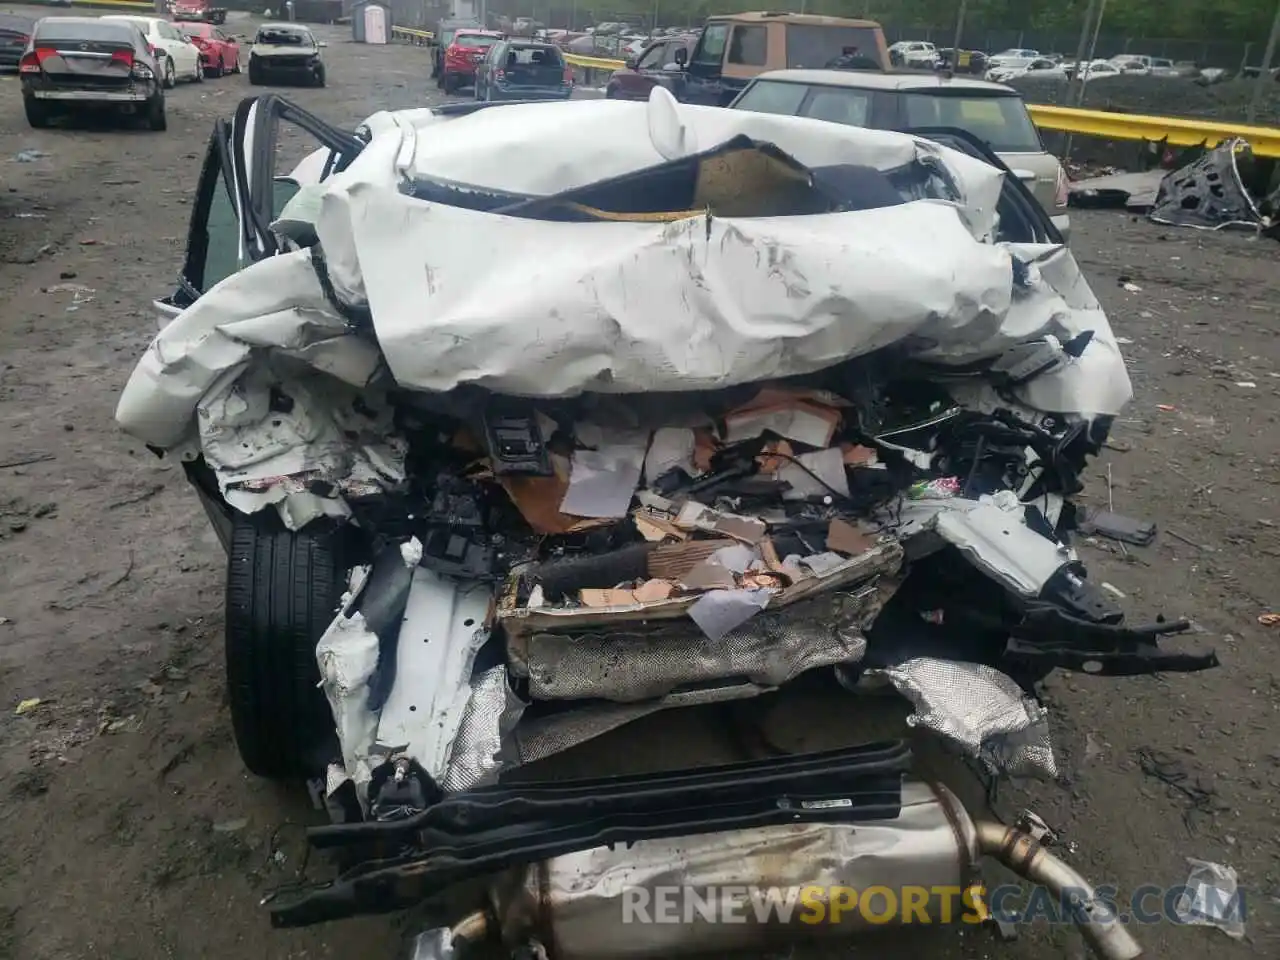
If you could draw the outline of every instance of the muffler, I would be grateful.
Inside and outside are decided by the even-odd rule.
[[[774,942],[842,935],[903,924],[973,922],[986,913],[977,873],[981,856],[994,857],[1026,880],[1041,884],[1068,906],[1090,949],[1102,960],[1135,960],[1143,951],[1084,879],[1022,830],[973,820],[946,787],[909,781],[903,785],[901,813],[893,821],[802,822],[601,847],[559,856],[503,875],[490,887],[489,907],[452,928],[424,932],[411,947],[410,960],[463,960],[469,947],[492,937],[516,948],[536,941],[552,960],[655,960],[673,955],[757,950]]]

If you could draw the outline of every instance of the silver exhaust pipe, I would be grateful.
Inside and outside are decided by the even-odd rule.
[[[1024,879],[1042,885],[1056,896],[1058,903],[1066,903],[1072,908],[1073,918],[1087,944],[1095,955],[1103,960],[1134,960],[1141,957],[1143,951],[1109,906],[1100,901],[1091,884],[1075,870],[1051,853],[1029,834],[1021,830],[996,823],[980,821],[975,824],[980,852],[1000,862]]]
[[[901,813],[893,820],[843,824],[802,822],[596,848],[561,856],[507,873],[491,885],[489,911],[470,915],[455,927],[427,932],[417,939],[409,960],[462,960],[466,948],[493,934],[512,946],[536,940],[553,960],[653,960],[674,955],[756,950],[770,943],[819,936],[847,936],[864,930],[902,924],[952,922],[985,914],[981,891],[975,893],[981,856],[991,856],[1028,881],[1043,885],[1069,905],[1087,943],[1100,960],[1136,960],[1143,951],[1083,878],[1022,829],[972,819],[954,795],[943,786],[909,781],[903,787]]]

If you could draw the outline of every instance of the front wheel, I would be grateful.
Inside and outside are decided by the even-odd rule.
[[[216,76],[219,77],[225,76],[228,72],[224,60],[220,58],[217,65],[216,72]]]
[[[172,59],[166,56],[164,59],[162,70],[163,84],[164,89],[173,89],[176,85],[176,73]]]
[[[262,85],[265,81],[261,68],[251,59],[248,72],[249,78],[250,85]]]
[[[203,82],[205,78],[205,74],[202,60],[197,57],[193,78],[193,82]]]
[[[325,87],[326,81],[326,77],[324,69],[322,68],[317,70],[313,78],[313,85],[320,88]]]
[[[232,73],[237,75],[242,72],[238,53],[232,69]]]
[[[235,740],[244,765],[255,775],[277,779],[304,777],[323,770],[334,749],[334,724],[320,680],[315,646],[333,619],[345,585],[338,532],[287,531],[274,522],[258,522],[240,513],[234,517],[225,593],[227,692]]]
[[[452,94],[456,91],[458,84],[456,76],[445,72],[443,79],[442,89],[445,94]]]

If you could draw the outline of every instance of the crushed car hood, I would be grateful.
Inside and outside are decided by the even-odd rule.
[[[305,250],[268,258],[234,275],[208,292],[157,335],[122,395],[117,416],[127,431],[154,445],[167,448],[192,437],[197,403],[217,379],[263,348],[288,351],[360,387],[373,372],[369,340],[353,334],[352,313],[366,315],[382,361],[398,387],[437,393],[468,385],[529,397],[712,389],[812,372],[896,343],[923,361],[958,366],[993,360],[1019,343],[1049,336],[1063,343],[1091,330],[1084,352],[1014,391],[1032,409],[1088,416],[1117,414],[1132,391],[1107,319],[1066,247],[992,242],[1002,172],[948,148],[915,137],[802,119],[680,105],[658,94],[648,103],[603,101],[515,105],[447,119],[422,111],[377,114],[365,123],[369,144],[345,171],[304,189],[285,216],[311,220],[323,251],[323,267]],[[891,177],[916,165],[933,172],[920,198],[874,208],[791,215],[717,216],[697,194],[715,195],[724,210],[724,180],[744,176],[731,147],[747,141],[771,147],[804,176],[850,166]],[[698,157],[729,160],[700,174],[694,207],[677,216],[566,223],[491,212]]]

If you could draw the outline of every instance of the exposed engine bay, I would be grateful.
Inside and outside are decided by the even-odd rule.
[[[242,269],[206,290],[194,280],[130,380],[117,413],[126,430],[182,461],[230,552],[228,631],[260,645],[289,641],[289,663],[312,662],[281,675],[306,717],[322,694],[329,715],[309,740],[298,721],[279,724],[299,764],[320,775],[335,825],[311,831],[312,846],[339,852],[340,878],[272,900],[273,923],[287,926],[393,910],[484,880],[468,921],[424,936],[417,957],[446,957],[484,938],[565,960],[735,949],[744,933],[713,925],[658,927],[619,943],[608,884],[717,883],[717,862],[737,863],[745,883],[969,886],[984,854],[1058,890],[1091,888],[1024,831],[973,819],[945,788],[920,781],[902,742],[867,744],[852,730],[845,749],[665,773],[543,783],[512,783],[509,774],[660,711],[758,698],[822,670],[852,695],[892,687],[912,706],[907,725],[934,736],[989,777],[1058,775],[1048,714],[1034,685],[1055,668],[1109,676],[1210,669],[1216,655],[1160,646],[1187,621],[1133,622],[1081,565],[1071,540],[1088,515],[1073,499],[1131,390],[1115,336],[1076,263],[1034,201],[987,150],[950,130],[915,136],[678,104],[659,88],[648,104],[598,101],[375,115],[352,140],[334,130],[294,175],[299,190],[270,224],[242,222]],[[1131,937],[1083,896],[1080,928],[1100,957],[1139,956]],[[273,575],[331,597],[302,621],[271,623]],[[270,153],[269,98],[244,102],[229,135],[233,148]],[[271,721],[232,698],[238,742],[252,769]],[[274,682],[229,641],[232,689]]]

